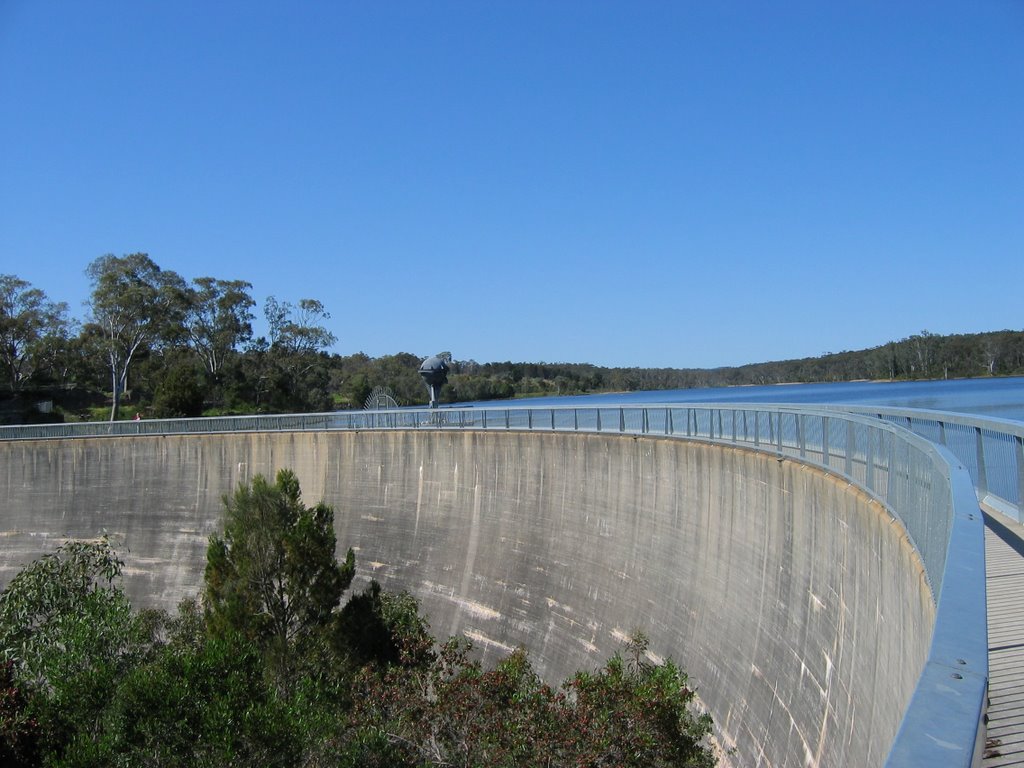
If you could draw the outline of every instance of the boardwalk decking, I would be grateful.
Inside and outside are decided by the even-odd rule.
[[[1005,518],[986,515],[986,570],[988,613],[989,669],[990,678],[987,740],[985,754],[982,764],[984,768],[1024,765],[1024,527]]]

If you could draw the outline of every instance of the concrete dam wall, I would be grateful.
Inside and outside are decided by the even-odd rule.
[[[886,509],[841,478],[771,454],[674,439],[593,434],[429,431],[334,432],[327,431],[0,442],[0,587],[24,564],[67,539],[108,534],[126,561],[126,587],[137,604],[172,608],[201,587],[207,537],[219,527],[222,496],[257,473],[271,477],[284,466],[296,470],[308,505],[322,499],[335,508],[339,550],[357,549],[357,577],[378,579],[387,589],[407,589],[419,598],[436,636],[469,636],[489,663],[518,644],[527,647],[540,673],[554,683],[576,669],[598,667],[635,627],[648,633],[655,657],[672,657],[687,670],[726,747],[735,747],[732,764],[758,766],[862,766],[883,764],[927,655],[935,611],[920,560]]]

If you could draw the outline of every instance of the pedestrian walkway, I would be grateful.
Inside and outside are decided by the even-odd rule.
[[[989,699],[987,739],[982,766],[988,768],[1007,766],[1024,766],[1024,527],[1004,517],[986,515],[985,535],[989,657]]]

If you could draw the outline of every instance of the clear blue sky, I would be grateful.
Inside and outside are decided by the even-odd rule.
[[[951,333],[1024,328],[1024,1],[1012,0],[833,2],[531,2],[196,2],[0,0],[0,272],[18,274],[83,316],[88,262],[101,255],[142,251],[183,276],[249,280],[256,300],[323,300],[341,354],[452,351],[456,359],[591,362],[604,365],[716,367],[869,347],[921,331]]]

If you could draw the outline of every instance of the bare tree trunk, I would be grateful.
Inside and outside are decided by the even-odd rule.
[[[121,383],[119,374],[115,366],[111,365],[112,375],[112,405],[110,417],[111,423],[117,419],[120,402],[121,393],[120,388]]]

